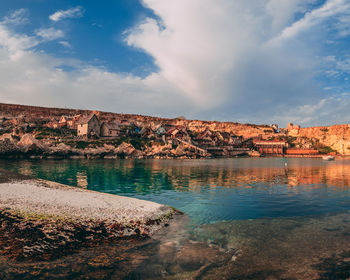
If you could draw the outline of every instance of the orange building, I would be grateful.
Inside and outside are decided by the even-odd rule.
[[[261,140],[257,141],[254,141],[254,146],[256,147],[260,154],[284,154],[289,145],[287,142],[283,141],[266,141]]]
[[[292,149],[286,149],[285,153],[288,155],[318,155],[319,153],[319,151],[314,149],[302,149],[294,148]]]

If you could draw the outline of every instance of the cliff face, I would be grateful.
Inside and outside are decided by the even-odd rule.
[[[178,120],[176,119],[171,121],[172,124],[183,126],[187,126],[190,131],[197,132],[201,132],[207,129],[214,131],[231,133],[239,136],[243,136],[244,138],[248,138],[255,137],[261,135],[266,137],[271,136],[275,134],[273,128],[263,125],[244,124],[229,122],[208,121],[192,120]]]
[[[319,127],[313,127],[294,129],[290,130],[288,133],[289,136],[302,137],[317,139],[322,144],[330,147],[335,150],[340,154],[345,155],[350,155],[350,125],[346,124],[344,125],[339,125]]]

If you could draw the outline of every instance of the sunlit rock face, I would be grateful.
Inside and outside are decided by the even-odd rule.
[[[343,125],[339,125],[319,127],[313,127],[294,129],[289,131],[288,136],[303,137],[318,139],[322,145],[328,146],[337,151],[337,153],[345,155],[350,155],[350,125],[347,124]]]

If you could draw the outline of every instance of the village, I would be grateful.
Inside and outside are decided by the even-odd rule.
[[[192,158],[239,157],[243,156],[258,157],[268,156],[281,157],[319,157],[323,154],[335,154],[334,150],[320,143],[319,140],[305,137],[295,137],[300,130],[300,126],[291,123],[285,128],[279,128],[277,124],[265,125],[259,125],[203,121],[187,120],[183,117],[168,119],[135,115],[127,115],[94,111],[55,109],[5,104],[0,104],[3,113],[0,117],[0,153],[4,156],[16,157],[21,156],[37,157],[118,158]]]
[[[275,135],[259,135],[254,137],[246,138],[231,133],[214,131],[207,128],[199,132],[191,130],[188,126],[174,124],[170,122],[151,122],[147,123],[138,121],[131,122],[127,119],[120,119],[116,118],[111,121],[101,121],[97,112],[86,115],[61,116],[58,121],[53,121],[43,124],[43,127],[51,129],[52,135],[48,132],[45,138],[40,133],[34,138],[47,141],[53,136],[54,140],[61,142],[61,148],[68,143],[80,144],[85,143],[85,147],[95,147],[98,143],[100,147],[103,142],[103,147],[99,152],[95,150],[95,154],[107,154],[103,150],[115,148],[112,143],[118,143],[118,140],[124,140],[122,147],[126,150],[125,156],[145,157],[221,157],[252,156],[256,157],[263,156],[315,156],[319,155],[320,151],[311,147],[305,148],[299,148],[291,147],[292,144],[288,142],[288,130],[297,129],[293,124],[289,124],[287,129],[278,129],[277,125],[270,126]],[[11,135],[21,134],[16,127]],[[34,140],[32,144],[39,143]],[[62,137],[56,136],[61,133]],[[65,131],[67,135],[63,135]]]

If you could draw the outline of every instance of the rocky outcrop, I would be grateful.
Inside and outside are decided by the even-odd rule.
[[[34,136],[30,134],[26,134],[24,135],[23,135],[17,145],[22,148],[23,151],[27,153],[28,152],[33,152],[33,153],[37,152],[48,151],[48,147],[47,147],[40,141],[34,138]]]
[[[56,146],[50,146],[49,149],[49,154],[52,156],[67,156],[72,155],[77,153],[76,150],[77,149],[73,149],[69,146],[63,143],[61,143]]]
[[[12,143],[14,140],[14,139],[11,133],[6,133],[2,135],[0,135],[0,141],[6,140],[6,139],[11,141]]]
[[[9,139],[3,139],[5,140],[0,140],[0,155],[6,155],[8,156],[15,155],[21,152],[20,148],[16,145],[15,146],[14,142]]]
[[[314,139],[318,141],[323,145],[328,146],[342,155],[350,155],[350,125],[344,124],[346,125],[340,125],[317,127],[313,127],[294,129],[289,131],[288,134],[289,136],[298,137],[304,137],[310,139]]]
[[[157,158],[161,158],[168,157],[171,149],[172,149],[172,145],[171,144],[163,145],[157,144],[153,144],[153,145],[147,148],[145,152],[145,155],[150,158],[153,157]]]
[[[54,259],[84,246],[91,246],[94,242],[107,241],[114,241],[120,239],[133,237],[142,238],[149,236],[162,227],[175,214],[179,212],[170,207],[152,202],[138,199],[101,193],[28,177],[0,170],[0,186],[1,190],[0,203],[0,254],[15,260],[25,260],[29,259],[40,260]]]
[[[208,121],[186,120],[176,120],[173,122],[177,125],[183,125],[189,128],[191,131],[199,133],[204,131],[208,129],[212,131],[225,132],[246,138],[256,137],[260,135],[264,137],[270,137],[275,135],[275,131],[272,127],[265,125],[244,124],[229,122]]]
[[[122,157],[126,156],[130,156],[137,155],[138,153],[136,149],[130,144],[125,142],[124,142],[118,146],[115,150],[115,154]]]

